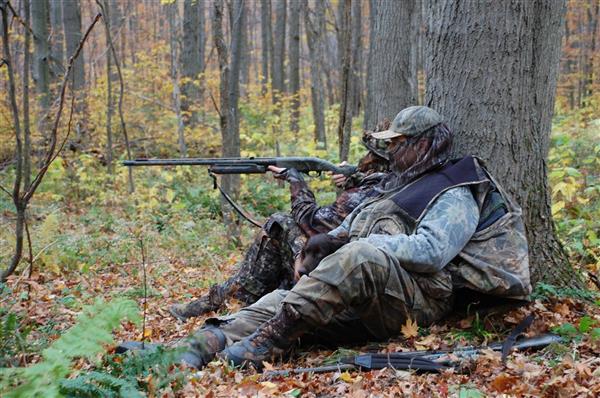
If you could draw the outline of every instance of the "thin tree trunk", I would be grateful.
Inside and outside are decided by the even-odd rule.
[[[20,124],[14,73],[9,44],[8,21],[8,6],[6,0],[0,0],[0,9],[2,21],[2,26],[3,60],[7,69],[8,75],[8,95],[15,133],[16,153],[15,179],[12,194],[13,203],[14,203],[17,215],[15,227],[15,250],[8,266],[0,275],[0,282],[5,282],[7,277],[13,273],[20,261],[22,255],[24,235],[25,213],[26,208],[23,204],[21,197],[21,188],[23,173],[23,147]]]
[[[39,107],[39,116],[38,129],[47,140],[48,128],[48,114],[50,106],[50,71],[49,66],[50,54],[49,31],[49,5],[48,0],[37,0],[31,2],[31,15],[34,44],[34,60],[33,64],[34,78]]]
[[[426,62],[427,89],[426,103],[444,115],[455,134],[454,155],[474,154],[484,159],[492,172],[523,208],[529,246],[532,277],[534,283],[541,280],[565,286],[578,286],[578,281],[556,237],[551,215],[546,162],[550,141],[551,116],[553,111],[565,7],[565,1],[532,0],[524,2],[518,0],[457,2],[452,0],[435,0],[428,3]]]
[[[285,92],[285,78],[284,73],[285,51],[286,21],[287,12],[286,10],[287,0],[275,0],[275,25],[273,42],[274,44],[272,73],[272,79],[273,96],[275,98]]]
[[[22,156],[23,160],[23,164],[22,168],[23,172],[23,186],[27,188],[30,184],[31,174],[31,152],[32,148],[31,141],[30,118],[29,98],[30,64],[31,34],[28,29],[24,29],[24,52],[23,63],[22,86],[23,127],[24,129],[23,152]],[[24,1],[24,17],[25,23],[28,27],[30,24],[30,5],[29,1]]]
[[[75,60],[73,72],[73,93],[75,96],[75,115],[76,125],[75,130],[77,135],[76,140],[85,147],[87,143],[87,101],[85,87],[85,59],[83,50],[79,57]],[[78,44],[82,37],[81,31],[82,27],[80,1],[78,0],[62,0],[63,4],[63,25],[65,34],[66,52],[69,58],[77,48]]]
[[[342,74],[340,96],[341,94],[341,103],[339,116],[338,133],[339,153],[340,161],[344,161],[348,160],[352,122],[352,97],[353,89],[352,68],[352,19],[351,15],[352,5],[352,0],[342,0],[345,4],[339,8],[344,11],[340,22],[341,37],[340,35],[342,50],[342,65],[341,63]]]
[[[291,106],[291,129],[294,133],[298,133],[299,129],[298,123],[300,102],[299,98],[300,82],[300,10],[303,4],[299,1],[294,1],[290,3],[289,34],[289,79],[290,85],[289,90],[289,94],[293,96]]]
[[[234,140],[230,134],[233,128],[229,125],[234,121],[231,120],[230,103],[230,68],[228,50],[223,31],[223,21],[224,7],[223,0],[214,0],[214,13],[212,23],[214,43],[217,50],[218,61],[220,76],[220,84],[219,88],[220,94],[220,123],[222,139],[222,157],[233,156],[231,153],[236,153]],[[225,199],[221,196],[221,206],[224,222],[228,229],[229,235],[234,237],[237,236],[237,229],[233,218],[232,209]],[[238,187],[229,175],[223,175],[221,178],[221,186],[224,191],[235,198],[237,192],[233,190]]]
[[[417,80],[415,68],[411,64],[411,60],[414,55],[413,47],[416,43],[405,38],[411,37],[411,17],[415,10],[415,0],[405,0],[400,3],[384,0],[371,0],[371,22],[369,60],[369,65],[367,73],[367,93],[364,122],[363,126],[365,130],[375,131],[377,124],[385,118],[391,120],[401,109],[417,103]]]
[[[177,134],[180,157],[186,157],[187,151],[185,142],[184,129],[185,124],[182,112],[181,90],[179,84],[179,67],[178,63],[179,57],[179,34],[180,30],[179,23],[179,13],[176,3],[165,4],[169,26],[170,63],[170,72],[173,88],[172,95],[174,108],[176,113],[177,125]]]
[[[106,133],[107,137],[106,148],[106,160],[108,173],[112,175],[114,171],[113,168],[113,143],[112,126],[113,104],[114,104],[112,92],[112,80],[113,76],[112,67],[112,55],[110,51],[107,51],[106,56],[106,69],[107,89],[106,104],[107,108],[106,113]],[[112,8],[109,8],[109,0],[104,0],[104,18],[107,35],[111,30],[111,21],[113,20],[111,17]]]
[[[311,93],[313,117],[315,125],[314,135],[314,139],[318,147],[323,149],[327,149],[327,143],[325,130],[324,107],[324,97],[321,66],[323,59],[323,55],[324,17],[324,6],[322,1],[318,0],[308,2],[304,4],[304,16],[305,28],[307,36],[307,43],[309,52],[311,83]],[[313,12],[311,6],[315,7]]]
[[[183,35],[181,57],[181,75],[184,80],[181,89],[182,93],[181,104],[181,109],[183,113],[183,124],[194,126],[198,121],[198,110],[196,104],[198,104],[200,99],[199,80],[202,69],[202,57],[200,53],[201,46],[199,42],[201,38],[200,29],[201,29],[199,8],[201,7],[201,2],[194,0],[184,0],[183,30]]]
[[[50,70],[54,80],[56,81],[64,72],[64,58],[65,60],[64,47],[63,20],[62,0],[54,0],[49,3],[50,7],[51,44],[51,66]]]
[[[352,17],[352,63],[351,76],[353,88],[351,103],[351,109],[354,116],[358,116],[362,105],[361,92],[362,89],[361,84],[362,79],[361,76],[362,48],[362,1],[356,0],[352,4],[352,9],[351,13]]]
[[[269,72],[269,56],[272,45],[271,20],[271,4],[270,0],[261,0],[261,45],[262,75],[261,79],[262,95],[266,94],[268,90]]]
[[[128,0],[128,8],[130,9],[129,20],[129,34],[127,38],[129,42],[130,61],[133,67],[137,62],[136,52],[137,50],[138,26],[138,8],[136,0]]]

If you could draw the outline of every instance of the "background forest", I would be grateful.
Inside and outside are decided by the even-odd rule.
[[[505,369],[495,357],[480,358],[474,374],[415,375],[405,372],[362,374],[348,373],[270,381],[217,364],[194,376],[171,365],[174,354],[167,350],[146,358],[115,356],[113,340],[175,341],[202,325],[203,319],[179,325],[165,312],[167,303],[189,300],[230,274],[256,230],[224,205],[204,167],[127,169],[119,161],[141,157],[317,156],[335,163],[346,160],[354,164],[364,151],[360,141],[363,130],[374,130],[378,122],[413,104],[429,104],[451,119],[457,131],[469,131],[473,119],[455,118],[453,103],[463,106],[467,90],[442,90],[434,78],[458,69],[450,56],[436,61],[436,37],[438,25],[443,31],[446,8],[431,6],[427,0],[181,0],[0,0],[3,15],[0,69],[0,293],[0,369],[0,392],[21,396],[62,394],[71,396],[208,395],[299,395],[385,393],[481,396],[485,393],[568,395],[595,393],[588,379],[600,376],[600,363],[594,359],[600,348],[600,237],[600,0],[569,0],[555,25],[560,47],[556,88],[548,97],[534,91],[523,95],[549,100],[548,119],[549,140],[523,139],[496,134],[494,144],[477,154],[494,162],[494,150],[504,142],[523,143],[524,153],[548,158],[536,180],[548,185],[549,197],[525,194],[517,183],[509,188],[529,212],[530,233],[542,229],[551,236],[541,238],[551,246],[554,229],[561,245],[545,254],[533,251],[537,287],[531,307],[492,319],[468,318],[446,325],[404,333],[404,340],[383,347],[438,348],[496,340],[528,310],[538,316],[536,331],[554,329],[569,341],[533,357],[519,356]],[[259,219],[289,208],[289,190],[266,175],[244,175],[221,179],[222,186]],[[498,176],[503,179],[513,175],[526,186],[530,164],[498,161]],[[309,179],[320,203],[331,203],[337,194],[326,176]],[[493,9],[482,0],[455,10],[467,27],[478,7]],[[323,351],[301,358],[304,364],[316,364],[333,353]],[[489,83],[475,72],[462,78],[481,88]],[[547,204],[552,217],[537,216],[531,203]],[[540,135],[548,136],[542,115],[528,122],[540,125]],[[472,95],[470,100],[488,105],[490,97]],[[481,137],[469,136],[474,147],[482,146]],[[500,111],[486,118],[507,120]],[[240,306],[231,301],[230,311]]]

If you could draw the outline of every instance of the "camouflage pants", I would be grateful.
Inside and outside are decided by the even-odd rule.
[[[227,337],[230,344],[251,334],[259,326],[274,315],[284,303],[292,305],[317,330],[315,334],[325,340],[352,341],[369,340],[382,340],[398,335],[407,318],[413,319],[422,327],[439,320],[451,311],[453,304],[452,280],[447,270],[432,274],[411,274],[403,269],[396,259],[390,257],[382,251],[367,243],[356,241],[344,246],[335,253],[325,258],[314,271],[304,277],[289,291],[277,290],[267,295],[252,305],[232,315],[208,320],[207,323],[219,325]]]
[[[292,287],[294,283],[293,277],[294,259],[306,242],[306,238],[302,231],[290,215],[282,213],[274,213],[266,222],[246,253],[236,273],[222,284],[211,287],[209,294],[211,302],[221,304],[228,297],[235,297],[246,305],[254,303],[261,297],[277,288],[288,289]]]

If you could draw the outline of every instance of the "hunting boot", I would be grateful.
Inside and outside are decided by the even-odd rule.
[[[287,353],[295,341],[309,329],[309,325],[303,320],[301,316],[292,306],[284,304],[280,311],[272,318],[263,324],[251,335],[235,343],[223,351],[220,357],[236,366],[240,366],[249,363],[258,369],[262,369],[263,361],[270,361],[273,356],[282,356]]]
[[[202,328],[192,336],[189,342],[188,350],[184,352],[179,360],[187,365],[197,369],[201,369],[206,366],[209,362],[213,360],[216,354],[224,349],[226,345],[226,338],[223,332],[215,326],[210,325]]]
[[[209,293],[187,304],[174,304],[168,307],[169,313],[181,322],[185,322],[190,318],[199,316],[210,312],[219,310],[225,299],[225,291],[220,285],[215,285],[210,288]]]

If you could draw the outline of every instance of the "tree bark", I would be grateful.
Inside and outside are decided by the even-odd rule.
[[[271,16],[271,0],[261,0],[261,50],[262,72],[261,83],[263,96],[268,90],[269,72],[269,56],[271,51],[272,45]]]
[[[106,76],[107,82],[106,105],[106,133],[107,137],[105,158],[106,156],[107,169],[109,174],[113,174],[113,145],[112,122],[112,118],[114,111],[113,107],[114,105],[112,89],[113,72],[112,71],[112,55],[111,51],[107,51],[106,56]],[[113,2],[109,5],[109,0],[100,0],[104,2],[104,20],[107,37],[111,31],[113,18],[110,17],[113,10],[111,7]]]
[[[201,2],[196,0],[184,0],[183,30],[183,35],[181,57],[181,73],[183,80],[181,87],[182,94],[181,103],[184,125],[195,125],[198,121],[198,112],[197,105],[200,100],[199,78],[202,71],[202,57],[200,53],[201,48],[200,44],[201,34],[200,14]]]
[[[340,17],[340,45],[342,49],[342,62],[340,66],[342,70],[341,87],[340,93],[341,99],[338,128],[338,135],[339,153],[340,161],[347,161],[349,153],[352,119],[352,109],[353,87],[354,83],[352,77],[352,22],[352,0],[341,0],[346,4],[340,5],[340,9],[343,13]]]
[[[293,96],[291,104],[290,126],[292,131],[296,134],[299,130],[298,122],[299,116],[299,111],[300,103],[299,99],[300,81],[300,11],[303,4],[299,1],[291,1],[290,6],[289,31],[289,94]]]
[[[324,3],[319,0],[314,1],[310,1],[304,4],[304,18],[309,54],[311,82],[311,93],[313,117],[315,126],[314,135],[314,139],[318,147],[323,149],[327,149],[327,143],[325,130],[324,107],[324,95],[321,66],[323,58],[323,42],[325,30],[325,12]],[[311,7],[314,7],[314,11]]]
[[[284,73],[285,51],[285,43],[286,21],[287,12],[286,10],[287,0],[275,0],[275,21],[274,36],[273,40],[274,44],[272,74],[272,85],[274,98],[276,98],[280,95],[285,92],[285,78]]]
[[[222,139],[222,157],[240,156],[239,125],[235,125],[237,117],[237,109],[236,86],[239,91],[239,82],[232,82],[234,74],[231,70],[237,67],[237,73],[239,77],[239,58],[235,61],[233,54],[230,61],[222,26],[224,10],[223,0],[214,0],[213,36],[218,58],[220,77],[220,84],[219,88],[220,94],[220,123]],[[232,25],[232,45],[237,45],[236,50],[232,49],[232,53],[237,51],[239,56],[239,42],[235,42],[243,29],[243,14],[242,0],[236,0],[232,9],[231,21]],[[232,210],[226,200],[222,196],[221,205],[224,222],[227,226],[229,235],[236,239],[239,235],[239,230],[233,218]],[[233,198],[237,197],[239,182],[239,175],[222,175],[221,180],[221,188]],[[238,131],[237,137],[232,134]],[[234,105],[230,102],[234,100]]]
[[[74,61],[73,70],[73,92],[76,97],[75,102],[76,124],[75,128],[77,141],[85,146],[87,139],[87,111],[85,85],[85,59],[83,49],[79,57]],[[65,35],[66,49],[67,57],[69,57],[75,52],[82,37],[82,28],[80,0],[62,0],[63,8],[63,24]]]
[[[417,104],[417,80],[415,68],[410,65],[416,43],[409,39],[411,35],[411,19],[415,9],[415,0],[405,0],[400,3],[384,0],[371,0],[371,21],[368,68],[367,73],[367,94],[363,129],[375,131],[377,124],[385,118],[392,120],[399,111],[408,106]]]
[[[362,105],[362,83],[361,85],[362,77],[361,69],[362,57],[362,1],[354,1],[352,4],[351,16],[352,14],[352,66],[351,70],[352,76],[353,86],[351,102],[351,107],[353,116],[358,116]]]
[[[177,3],[170,3],[165,5],[167,13],[167,17],[169,25],[170,64],[170,72],[173,88],[172,92],[173,104],[176,113],[177,127],[177,135],[180,157],[187,157],[187,148],[185,142],[185,123],[182,108],[181,92],[179,82],[179,67],[178,63],[180,50],[180,37],[179,14]]]
[[[50,7],[51,44],[51,66],[50,71],[53,76],[53,80],[57,80],[64,72],[64,61],[65,57],[64,48],[63,17],[62,0],[55,0],[49,3]]]
[[[227,148],[228,153],[223,156],[240,156],[239,116],[239,112],[238,105],[240,93],[240,83],[241,63],[244,45],[243,40],[243,34],[246,22],[246,8],[243,0],[234,0],[233,6],[232,23],[231,42],[230,75],[228,80],[229,112],[230,121],[229,126]],[[235,190],[239,184],[239,176],[233,174],[231,180],[235,185]]]
[[[48,0],[37,0],[31,2],[31,15],[34,44],[33,75],[38,99],[39,109],[39,130],[44,137],[47,137],[48,131],[48,114],[50,106],[50,71],[49,66],[50,54],[49,31],[49,5]]]
[[[27,188],[30,184],[31,174],[31,154],[32,150],[30,122],[29,88],[30,80],[30,64],[31,56],[30,52],[31,46],[31,34],[28,29],[24,29],[24,52],[23,63],[22,86],[23,129],[23,148],[22,159],[23,181],[23,186]],[[30,26],[30,5],[29,1],[24,1],[24,18],[26,26]]]
[[[454,155],[474,154],[482,158],[496,177],[523,207],[529,245],[532,279],[534,283],[541,280],[564,286],[577,286],[578,281],[556,237],[551,215],[546,160],[549,148],[551,121],[554,102],[565,8],[565,1],[532,0],[525,2],[519,0],[458,2],[451,0],[428,1],[425,71],[427,77],[426,104],[437,110],[444,116],[455,133]]]

